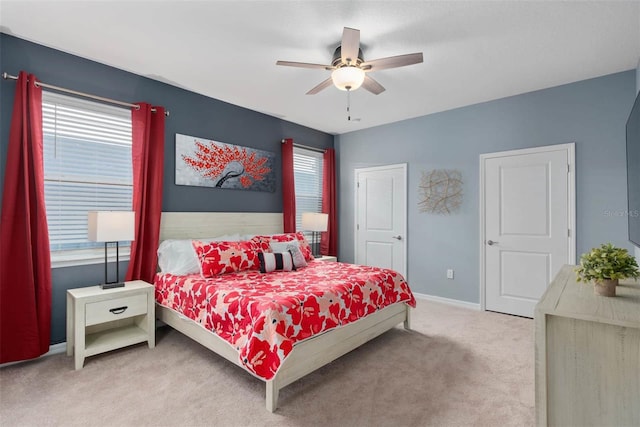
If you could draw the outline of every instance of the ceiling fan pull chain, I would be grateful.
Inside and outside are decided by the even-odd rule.
[[[351,121],[350,110],[350,91],[351,90],[347,89],[347,111],[348,121]]]

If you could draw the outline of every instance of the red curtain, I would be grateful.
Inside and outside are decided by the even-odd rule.
[[[161,107],[153,107],[149,104],[139,103],[140,109],[132,109],[132,139],[133,181],[133,209],[135,213],[135,239],[132,243],[129,265],[125,280],[134,280],[139,279],[153,284],[157,266],[157,249],[159,240],[162,203],[165,132],[165,109]]]
[[[43,139],[42,122],[42,89],[35,86],[36,78],[21,71],[17,83],[10,129],[3,194],[0,230],[0,363],[34,358],[48,352],[50,343],[51,308],[51,273],[49,240],[44,197]]]
[[[283,216],[284,233],[296,232],[296,211],[295,188],[293,156],[293,139],[284,139],[281,144],[282,164],[282,178]]]
[[[323,156],[323,176],[322,199],[322,212],[328,214],[328,227],[327,232],[323,232],[321,236],[320,250],[322,255],[337,256],[338,243],[337,224],[336,184],[335,157],[335,149],[327,149]]]

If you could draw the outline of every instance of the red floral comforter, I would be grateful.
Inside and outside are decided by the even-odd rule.
[[[256,271],[247,271],[222,275],[206,279],[198,275],[177,276],[169,274],[157,274],[155,280],[155,293],[157,302],[178,312],[195,321],[224,339],[238,351],[241,364],[254,374],[267,380],[273,378],[281,364],[296,343],[331,329],[348,324],[391,304],[404,302],[415,308],[415,300],[405,280],[399,273],[386,269],[341,263],[312,261],[306,268],[291,272],[277,272],[262,274]]]

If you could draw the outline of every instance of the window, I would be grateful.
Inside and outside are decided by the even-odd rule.
[[[104,248],[103,243],[87,241],[87,212],[93,210],[132,210],[131,114],[130,110],[44,91],[43,98],[44,174],[45,197],[52,261],[55,265],[56,252],[80,250],[94,248]]]
[[[322,186],[323,164],[323,154],[318,152],[294,146],[293,155],[296,202],[296,230],[302,230],[301,223],[301,217],[303,212],[322,212]]]

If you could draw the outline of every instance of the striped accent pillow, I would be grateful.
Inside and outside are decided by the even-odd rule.
[[[292,254],[289,252],[276,253],[262,252],[258,252],[258,255],[261,273],[265,273],[272,272],[278,270],[287,271],[291,271],[295,270]]]

